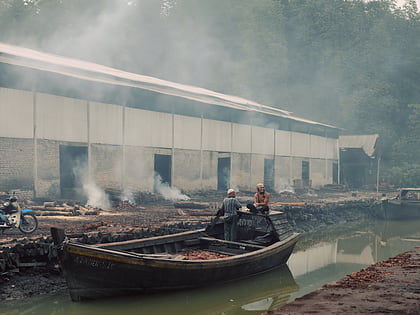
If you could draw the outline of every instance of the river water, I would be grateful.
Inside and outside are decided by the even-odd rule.
[[[317,289],[325,284],[339,279],[353,272],[358,271],[378,261],[383,260],[409,250],[420,244],[420,219],[409,221],[376,221],[323,228],[320,232],[305,234],[299,242],[287,265],[268,273],[225,285],[161,294],[78,303],[72,302],[66,293],[46,298],[35,298],[23,301],[0,302],[0,314],[70,314],[74,315],[95,314],[183,314],[259,314],[280,306]]]

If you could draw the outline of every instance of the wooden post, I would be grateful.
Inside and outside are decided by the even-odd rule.
[[[65,234],[63,229],[54,227],[51,227],[51,234],[55,245],[59,245],[60,244],[64,241],[65,237]]]
[[[382,156],[378,155],[377,162],[377,175],[376,182],[377,196],[378,201],[379,199],[379,189],[380,173],[380,163],[381,157]]]

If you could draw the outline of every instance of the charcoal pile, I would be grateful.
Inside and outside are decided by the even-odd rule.
[[[190,251],[184,252],[179,255],[184,256],[186,260],[202,260],[217,259],[229,257],[228,255],[220,254],[215,252],[211,252],[202,250],[194,250]]]
[[[203,202],[185,201],[178,201],[174,203],[174,207],[177,208],[186,209],[184,208],[191,209],[204,209],[215,208],[215,203]]]

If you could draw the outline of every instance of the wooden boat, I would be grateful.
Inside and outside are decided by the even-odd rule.
[[[299,238],[299,234],[292,231],[283,212],[273,211],[266,215],[240,211],[238,223],[238,241],[223,241],[223,221],[210,225],[205,229],[149,238],[94,245],[87,245],[71,241],[66,238],[63,229],[50,228],[56,246],[60,264],[67,282],[71,298],[74,301],[112,296],[191,288],[221,283],[244,278],[271,270],[285,264]]]
[[[396,197],[392,199],[386,199],[382,200],[382,210],[384,218],[389,219],[420,219],[420,188],[402,188]]]

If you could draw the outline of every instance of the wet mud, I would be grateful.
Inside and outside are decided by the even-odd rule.
[[[420,314],[420,245],[412,250],[380,262],[347,276],[339,281],[325,285],[321,288],[275,310],[265,313],[265,315],[304,314]]]
[[[99,209],[94,215],[43,215],[38,212],[39,227],[37,231],[30,235],[24,235],[16,229],[7,231],[0,235],[0,253],[14,252],[9,256],[13,257],[20,253],[21,258],[9,263],[9,267],[0,269],[0,300],[13,300],[32,296],[53,294],[60,291],[66,291],[66,285],[57,263],[54,259],[44,258],[51,256],[48,247],[51,242],[50,227],[63,227],[68,236],[84,243],[101,243],[168,234],[205,227],[217,213],[217,208],[224,196],[221,192],[197,194],[188,202],[180,203],[158,199],[139,205],[124,203],[118,204],[110,210]],[[285,211],[293,228],[299,232],[311,231],[326,225],[331,225],[363,218],[371,215],[370,209],[376,205],[374,192],[353,193],[347,192],[298,195],[290,193],[272,194],[272,209]],[[237,195],[243,204],[252,199],[253,192],[243,192]],[[361,206],[368,210],[355,213],[354,209]],[[41,263],[34,258],[38,252],[42,253]],[[35,248],[30,244],[39,244]],[[25,262],[25,254],[28,258]]]

